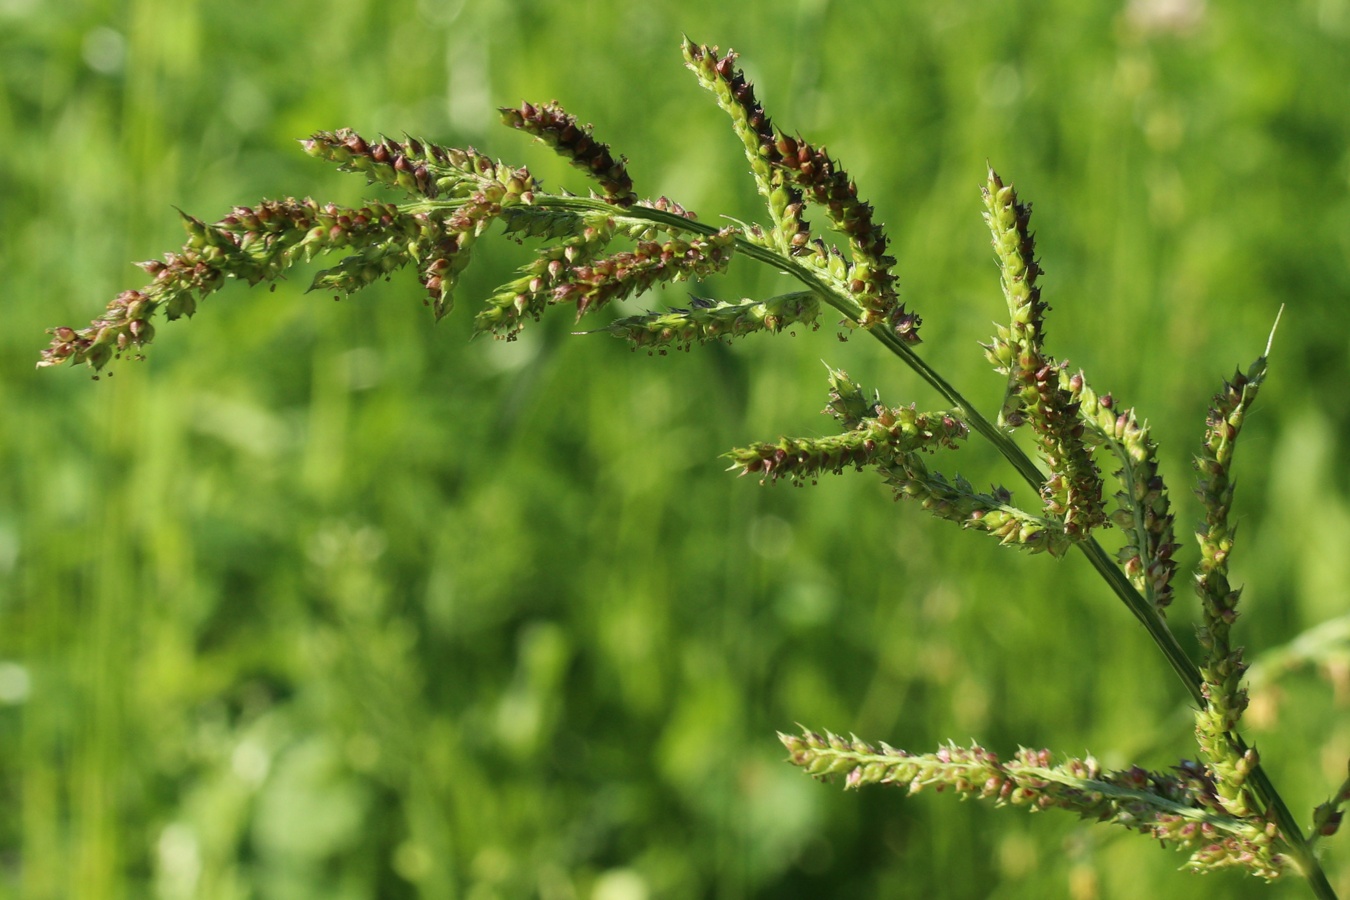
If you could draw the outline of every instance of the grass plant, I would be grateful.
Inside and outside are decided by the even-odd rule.
[[[829,368],[828,412],[838,433],[763,442],[730,451],[731,470],[764,481],[814,482],[826,474],[873,469],[895,496],[1005,546],[1057,558],[1080,553],[1149,636],[1194,706],[1195,757],[1158,769],[1105,767],[1095,759],[1021,748],[1003,758],[983,746],[948,743],[932,754],[897,750],[882,740],[811,730],[780,736],[792,763],[815,776],[841,776],[850,789],[886,783],[1037,810],[1065,809],[1093,821],[1120,825],[1183,851],[1192,870],[1239,869],[1267,881],[1298,874],[1317,897],[1335,897],[1316,853],[1318,841],[1336,832],[1350,788],[1341,783],[1328,800],[1300,817],[1286,802],[1239,730],[1249,703],[1243,649],[1232,640],[1241,592],[1228,581],[1235,536],[1233,450],[1266,376],[1270,348],[1219,386],[1195,452],[1195,490],[1203,509],[1194,579],[1201,613],[1192,656],[1167,620],[1182,550],[1156,441],[1145,419],[1048,350],[1041,264],[1030,225],[1031,207],[993,169],[981,193],[1008,314],[984,351],[1006,386],[996,415],[986,417],[920,352],[922,319],[901,297],[889,236],[848,172],[825,149],[773,125],[732,54],[685,41],[685,62],[730,117],[766,211],[758,223],[724,218],[711,225],[668,197],[643,198],[621,157],[557,103],[504,108],[503,122],[542,141],[594,183],[588,197],[546,188],[528,169],[419,138],[366,137],[348,129],[316,133],[302,144],[307,154],[405,195],[402,200],[347,205],[286,198],[239,206],[215,223],[182,214],[188,237],[181,250],[142,264],[150,283],[121,293],[88,327],[56,327],[39,365],[84,364],[101,373],[121,356],[139,356],[156,335],[156,320],[193,316],[201,300],[235,279],[253,285],[278,283],[297,265],[337,257],[312,279],[311,291],[346,296],[411,268],[436,319],[453,313],[461,278],[495,232],[536,249],[515,275],[484,301],[473,318],[474,332],[513,341],[558,306],[572,310],[579,320],[662,285],[711,279],[742,259],[793,279],[792,289],[761,298],[711,299],[699,293],[680,306],[612,319],[585,332],[592,341],[607,333],[646,353],[660,355],[760,333],[787,334],[833,328],[841,340],[869,338],[944,398],[944,409],[891,406],[840,370]],[[979,489],[944,462],[975,434],[995,449],[1025,486]],[[1112,554],[1096,535],[1112,529],[1122,536]],[[361,546],[359,533],[336,537],[344,553]]]

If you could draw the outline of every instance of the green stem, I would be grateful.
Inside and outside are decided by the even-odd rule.
[[[1094,538],[1089,538],[1076,544],[1091,564],[1149,634],[1196,703],[1203,704],[1202,676],[1156,609],[1133,586]],[[869,332],[957,409],[971,427],[989,441],[1038,493],[1046,477],[1006,432],[987,419],[909,345],[882,327]],[[1251,785],[1274,820],[1296,868],[1305,876],[1318,900],[1338,900],[1334,891],[1290,809],[1258,763],[1248,777]],[[825,279],[814,268],[738,236],[736,242],[737,252],[791,275],[818,294],[820,298],[856,325],[861,309],[846,291]],[[534,199],[534,205],[583,212],[602,212],[618,217],[645,220],[704,235],[716,234],[719,228],[667,212],[640,206],[622,208],[592,198],[541,196]],[[443,208],[460,205],[464,201],[429,201],[408,206],[417,209]],[[1227,736],[1236,753],[1241,756],[1249,747],[1235,731]]]

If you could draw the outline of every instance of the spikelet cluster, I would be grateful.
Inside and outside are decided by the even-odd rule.
[[[429,199],[467,197],[482,191],[492,191],[494,185],[500,185],[499,196],[512,196],[527,202],[538,185],[526,169],[507,167],[495,162],[472,149],[447,148],[432,142],[409,137],[402,142],[385,137],[370,142],[350,128],[330,132],[321,130],[300,143],[309,155],[337,164],[339,170],[364,174],[370,183],[400,188],[414,197]]]
[[[1173,773],[1150,772],[1137,766],[1118,771],[1103,770],[1095,758],[1069,758],[1057,763],[1050,751],[1021,748],[1007,761],[983,747],[947,745],[933,753],[915,754],[889,746],[804,729],[801,735],[779,734],[792,763],[818,779],[842,775],[846,788],[855,789],[874,784],[895,785],[913,794],[926,789],[1036,811],[1059,809],[1071,811],[1088,820],[1116,824],[1150,836],[1164,844],[1191,853],[1186,866],[1200,871],[1239,866],[1269,880],[1281,876],[1289,861],[1275,850],[1278,832],[1274,825],[1260,818],[1239,819],[1226,814],[1216,801],[1213,787],[1201,768],[1183,762]]]
[[[1205,704],[1196,714],[1196,733],[1201,749],[1215,773],[1216,783],[1227,808],[1240,815],[1251,808],[1253,801],[1245,787],[1248,777],[1259,761],[1254,747],[1239,755],[1227,735],[1235,730],[1249,700],[1242,678],[1247,668],[1242,648],[1231,646],[1230,633],[1241,592],[1231,586],[1226,575],[1236,529],[1228,520],[1234,492],[1231,470],[1236,443],[1247,413],[1254,402],[1266,371],[1266,360],[1262,356],[1245,374],[1239,371],[1216,393],[1210,408],[1202,450],[1195,460],[1197,491],[1206,515],[1196,534],[1201,553],[1196,575],[1196,589],[1202,603],[1203,621],[1196,631],[1202,651],[1201,671]]]
[[[669,348],[688,350],[693,344],[744,336],[761,331],[779,333],[797,324],[816,330],[820,306],[818,298],[811,292],[793,292],[760,301],[727,302],[693,296],[688,306],[616,319],[602,329],[630,343],[635,349],[641,347],[664,354]]]
[[[986,209],[985,215],[1000,268],[1003,291],[1010,313],[1010,326],[1001,329],[985,353],[998,371],[1009,376],[1005,402],[1000,419],[1011,427],[1029,421],[1038,436],[1040,454],[1051,472],[1041,491],[1048,515],[1062,520],[1069,536],[1082,537],[1106,521],[1102,498],[1102,480],[1083,435],[1078,403],[1062,385],[1060,376],[1064,367],[1044,352],[1046,305],[1036,282],[1042,270],[1035,256],[1034,238],[1029,229],[1030,205],[1021,202],[1012,186],[1005,184],[991,168],[983,192]]]
[[[920,413],[912,405],[893,409],[879,408],[874,415],[863,418],[856,426],[840,434],[816,438],[781,438],[775,442],[763,442],[730,451],[727,455],[732,461],[731,469],[743,475],[760,475],[762,480],[773,481],[786,478],[797,484],[815,480],[823,473],[838,474],[848,468],[860,470],[869,465],[886,466],[896,459],[942,447],[953,448],[968,436],[969,427],[951,412]]]
[[[1350,801],[1350,771],[1347,777],[1329,800],[1317,806],[1314,811],[1313,822],[1313,833],[1309,842],[1314,844],[1322,838],[1336,834],[1341,826],[1344,816],[1343,806]]]
[[[161,309],[168,320],[194,314],[199,300],[223,287],[229,277],[252,284],[279,279],[290,266],[339,250],[349,254],[339,265],[316,274],[312,288],[351,293],[413,260],[419,248],[435,248],[447,256],[456,253],[455,239],[442,218],[428,213],[411,213],[391,204],[371,203],[356,209],[295,198],[236,208],[222,220],[209,224],[184,213],[183,222],[188,237],[180,251],[139,265],[153,280],[141,289],[123,292],[110,303],[104,315],[83,329],[57,328],[39,364],[47,367],[67,361],[100,369],[119,353],[144,347],[155,336],[150,318]]]
[[[936,517],[954,522],[969,530],[983,532],[996,538],[1000,544],[1033,553],[1047,553],[1054,557],[1062,557],[1073,543],[1060,520],[1030,513],[1014,505],[1011,494],[1004,488],[996,486],[991,492],[979,492],[968,480],[958,474],[950,478],[932,470],[920,457],[907,457],[878,468],[882,478],[893,490],[897,499],[913,500]]]
[[[720,106],[731,117],[734,131],[741,140],[760,196],[765,202],[772,224],[771,237],[766,243],[787,254],[797,254],[807,251],[810,238],[809,226],[803,218],[804,202],[802,191],[789,181],[782,169],[771,164],[777,136],[771,121],[756,97],[753,86],[735,65],[737,55],[731,50],[719,58],[715,49],[697,45],[686,39],[683,46],[686,64],[697,76],[702,86],[713,92]]]
[[[1113,523],[1126,535],[1126,541],[1117,554],[1118,561],[1136,589],[1161,613],[1171,604],[1174,598],[1173,576],[1176,570],[1175,551],[1181,546],[1174,540],[1174,521],[1167,490],[1158,465],[1158,449],[1147,424],[1139,422],[1132,408],[1121,409],[1111,394],[1098,395],[1087,383],[1081,371],[1072,375],[1061,372],[1061,383],[1079,406],[1079,415],[1089,430],[1089,439],[1107,447],[1120,464],[1114,475],[1123,487],[1115,496],[1118,505],[1111,515]]]
[[[502,121],[507,125],[533,135],[552,148],[572,165],[590,176],[603,188],[605,200],[620,206],[629,206],[638,200],[624,158],[614,156],[609,145],[594,138],[592,126],[581,124],[555,101],[537,106],[525,101],[517,108],[501,108]]]
[[[478,330],[512,339],[526,319],[538,319],[546,308],[553,305],[574,305],[578,319],[615,301],[643,293],[657,284],[675,282],[724,271],[734,253],[736,231],[730,227],[708,237],[676,237],[663,241],[642,241],[633,249],[602,256],[597,254],[613,239],[615,226],[611,219],[586,225],[581,232],[558,247],[549,249],[522,270],[521,276],[490,297],[474,321]]]
[[[685,42],[686,62],[729,114],[743,143],[761,196],[766,200],[774,226],[772,243],[789,252],[812,255],[828,270],[829,249],[811,238],[801,214],[804,200],[819,206],[834,229],[847,241],[851,262],[837,279],[858,306],[857,324],[865,328],[883,325],[906,343],[918,343],[921,319],[898,302],[893,269],[897,260],[888,253],[889,240],[870,204],[858,197],[857,187],[845,170],[823,149],[776,129],[756,99],[753,88],[735,64],[734,51],[720,57],[716,48]]]
[[[838,420],[843,433],[821,437],[785,438],[729,451],[733,470],[771,482],[786,478],[795,484],[814,483],[821,474],[873,467],[899,498],[915,501],[935,516],[993,536],[1005,545],[1061,557],[1072,543],[1060,521],[1017,509],[1007,489],[980,492],[959,475],[951,479],[930,469],[923,457],[937,449],[956,449],[969,433],[969,425],[954,411],[919,413],[914,406],[889,408],[867,394],[841,370],[829,370],[830,400],[825,412]]]

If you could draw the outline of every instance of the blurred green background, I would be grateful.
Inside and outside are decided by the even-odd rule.
[[[893,502],[872,475],[840,477],[802,491],[734,479],[717,454],[753,440],[827,431],[823,358],[896,402],[941,402],[869,341],[836,342],[833,328],[652,359],[605,337],[572,337],[564,314],[510,344],[467,340],[472,306],[526,257],[506,240],[486,243],[460,289],[461,312],[433,328],[411,272],[340,303],[304,292],[309,272],[268,293],[231,285],[190,322],[162,326],[149,357],[93,384],[86,370],[34,371],[47,326],[83,323],[142,274],[129,266],[182,243],[175,207],[215,220],[235,204],[294,194],[347,203],[379,193],[306,157],[294,141],[322,128],[421,135],[528,165],[550,185],[586,186],[544,149],[497,125],[496,106],[556,98],[628,156],[640,193],[669,195],[708,219],[758,215],[747,168],[723,115],[680,63],[680,35],[736,48],[776,123],[830,146],[889,225],[906,300],[926,318],[924,355],[989,411],[1002,391],[978,349],[1003,311],[977,191],[988,159],[1032,201],[1052,315],[1050,349],[1148,417],[1161,444],[1189,564],[1190,458],[1218,379],[1256,358],[1283,303],[1271,374],[1239,455],[1241,640],[1257,658],[1350,611],[1346,450],[1350,434],[1350,0],[880,3],[375,2],[0,1],[0,268],[6,297],[0,368],[0,895],[27,898],[569,898],[1307,896],[1304,885],[1176,873],[1183,857],[1122,831],[893,790],[850,795],[790,768],[773,733],[804,723],[920,750],[973,739],[1004,754],[1023,744],[1161,769],[1194,754],[1184,692],[1136,624],[1079,559],[1027,558]],[[1267,669],[1247,727],[1274,779],[1303,818],[1342,780],[1350,750],[1350,662],[1342,639]],[[699,292],[729,299],[780,291],[782,278],[744,265]],[[948,461],[979,483],[1013,478],[975,443]],[[1182,589],[1171,619],[1190,647],[1193,599]],[[1350,897],[1344,844],[1331,841],[1326,864]],[[680,287],[631,308],[684,302]]]

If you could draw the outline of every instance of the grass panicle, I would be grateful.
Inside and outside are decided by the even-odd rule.
[[[848,174],[824,148],[775,127],[730,53],[685,41],[684,60],[731,118],[767,212],[767,222],[709,226],[669,198],[639,198],[624,161],[556,103],[505,108],[505,124],[540,138],[602,189],[591,197],[546,190],[524,169],[416,138],[367,140],[349,129],[318,133],[302,143],[308,153],[408,198],[349,207],[287,198],[238,207],[214,224],[184,214],[187,239],[180,251],[142,265],[152,282],[120,294],[86,328],[56,327],[38,365],[83,364],[98,372],[122,354],[139,355],[155,336],[154,319],[191,316],[201,299],[235,279],[251,285],[277,281],[297,265],[334,253],[342,258],[313,277],[313,289],[348,295],[407,266],[413,268],[437,317],[450,313],[457,279],[497,222],[509,240],[537,242],[534,257],[481,304],[474,331],[508,339],[555,307],[567,306],[578,318],[666,285],[716,276],[737,260],[758,263],[798,281],[796,290],[729,303],[694,296],[686,306],[617,318],[595,329],[655,352],[752,334],[815,329],[823,305],[837,311],[844,327],[866,333],[946,398],[951,408],[935,412],[883,404],[839,370],[830,369],[828,412],[840,428],[834,435],[756,443],[730,452],[731,469],[766,481],[815,482],[821,474],[873,467],[893,492],[938,516],[1028,552],[1060,557],[1077,548],[1147,631],[1199,707],[1195,730],[1201,762],[1182,761],[1165,770],[1104,770],[1092,757],[1056,759],[1047,750],[1018,750],[1005,760],[976,744],[920,754],[813,730],[782,738],[793,763],[815,777],[842,776],[849,788],[893,783],[913,794],[925,788],[1032,810],[1061,809],[1140,832],[1189,853],[1187,867],[1200,871],[1237,867],[1266,880],[1297,870],[1322,900],[1335,896],[1312,848],[1338,828],[1350,779],[1313,813],[1309,839],[1238,732],[1247,703],[1242,652],[1231,640],[1240,592],[1229,584],[1234,444],[1266,373],[1266,356],[1225,384],[1213,402],[1196,468],[1205,518],[1199,529],[1200,661],[1189,658],[1161,615],[1172,599],[1176,552],[1170,503],[1148,424],[1045,350],[1046,314],[1028,204],[990,168],[982,195],[1010,320],[984,349],[989,362],[1008,382],[997,420],[986,418],[916,351],[920,318],[899,302],[886,232]],[[1040,498],[1036,511],[1019,508],[1006,487],[978,491],[965,479],[936,469],[973,432],[988,440]],[[1112,456],[1120,488],[1108,517],[1096,455]],[[1120,527],[1125,543],[1113,562],[1091,533],[1109,523]],[[842,251],[812,231],[803,214],[814,205],[843,242]],[[1040,467],[1009,437],[1024,423],[1034,430]]]

